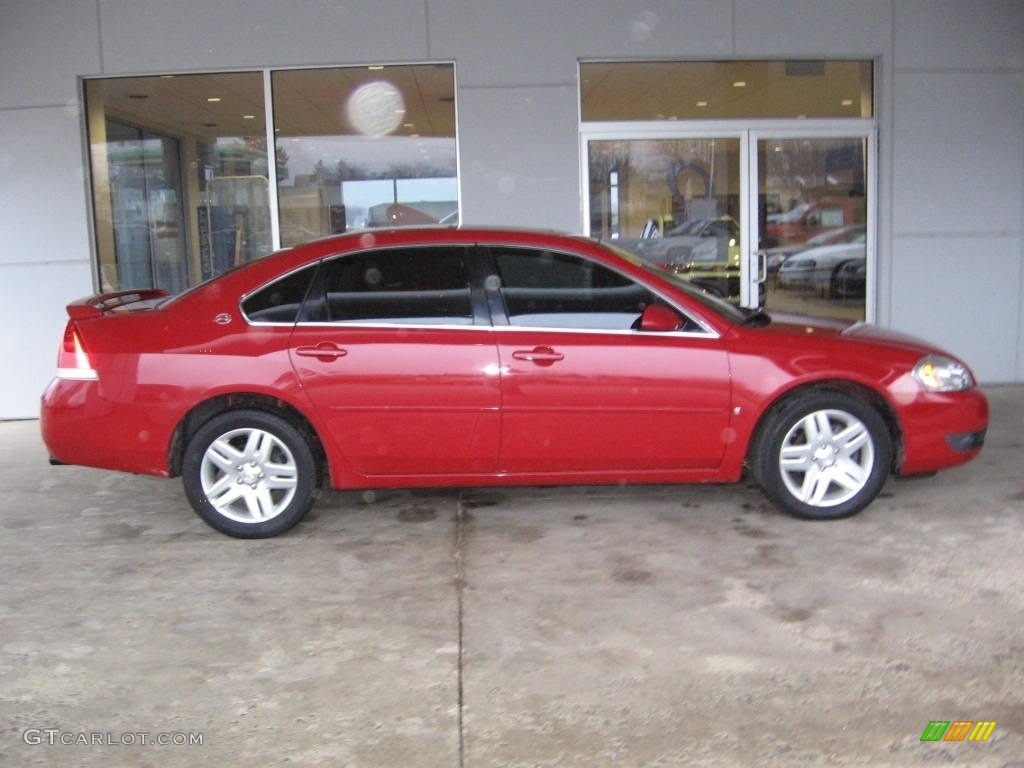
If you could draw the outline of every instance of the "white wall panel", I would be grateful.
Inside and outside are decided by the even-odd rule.
[[[890,287],[893,326],[931,332],[933,337],[967,356],[982,378],[992,383],[1024,380],[1024,234],[1024,4],[1017,0],[898,0],[894,3],[893,92],[892,244],[891,272],[880,276]]]
[[[925,338],[964,358],[986,384],[1005,383],[1019,379],[1021,362],[1020,337],[1020,293],[1023,275],[1020,246],[1016,237],[901,237],[894,240],[895,262],[892,278],[897,288],[892,314],[893,327]]]
[[[430,45],[434,56],[458,58],[460,83],[467,85],[514,85],[576,82],[578,58],[664,57],[671,58],[727,56],[732,49],[730,5],[716,0],[657,0],[641,3],[612,0],[457,0],[430,0]]]
[[[15,0],[0,3],[0,108],[39,106],[77,102],[77,74],[99,68],[100,48],[95,0]]]
[[[102,29],[104,73],[131,73],[283,65],[422,60],[427,57],[426,0],[296,0],[268,2],[261,0],[106,0],[100,4]]]
[[[1016,357],[1016,368],[1013,381],[1018,382],[1024,382],[1024,236],[1017,236],[1017,240],[1019,277],[1017,293],[1015,298],[1017,310],[1017,332],[1015,342],[1006,353]]]
[[[895,66],[901,69],[949,69],[954,60],[956,67],[974,69],[1009,68],[1024,69],[1024,2],[1016,0],[900,0],[895,5]]]
[[[88,260],[90,251],[86,205],[87,201],[78,106],[0,110],[0,208],[2,212],[0,264],[45,261]]]
[[[555,228],[575,232],[580,232],[578,136],[576,130],[575,87],[555,87],[468,89],[459,92],[459,131],[462,214],[464,223]]]
[[[790,0],[735,0],[735,40],[736,54],[743,57],[758,56],[839,58],[844,57],[868,58],[887,52],[890,41],[892,5],[889,0]]]
[[[4,360],[5,373],[0,391],[0,419],[36,417],[39,411],[39,399],[46,385],[55,373],[58,349],[67,317],[65,307],[70,301],[90,292],[91,269],[89,260],[74,262],[41,262],[34,264],[0,265],[0,285],[4,286],[0,308],[0,359]]]
[[[1024,208],[1024,81],[1018,73],[978,73],[914,72],[895,76],[895,136],[893,180],[893,232],[1003,232],[1021,229],[1020,211]]]
[[[0,198],[0,237],[3,243],[0,253],[0,357],[8,367],[0,389],[0,418],[34,416],[38,411],[38,398],[53,369],[67,302],[92,292],[92,279],[80,132],[77,106],[0,111]]]

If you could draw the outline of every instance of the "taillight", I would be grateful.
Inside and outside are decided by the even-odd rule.
[[[89,357],[81,342],[78,332],[73,322],[69,322],[66,327],[58,357],[57,377],[65,379],[92,380],[98,380],[98,375],[92,367]]]

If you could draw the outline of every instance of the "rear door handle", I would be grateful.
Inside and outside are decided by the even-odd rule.
[[[550,365],[564,359],[564,355],[547,346],[538,346],[531,350],[517,350],[512,352],[513,359],[528,362],[532,362],[538,365]]]
[[[330,362],[347,355],[348,353],[346,349],[341,348],[330,342],[321,342],[314,346],[300,346],[295,349],[295,354],[307,357],[314,357],[323,362]]]

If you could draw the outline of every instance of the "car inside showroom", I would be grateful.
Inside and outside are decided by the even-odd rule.
[[[586,766],[1019,766],[1024,749],[1024,495],[1019,462],[1024,412],[1024,9],[1018,0],[303,0],[283,4],[237,0],[9,0],[0,9],[0,216],[3,349],[10,369],[0,383],[0,553],[6,588],[0,607],[2,765]]]

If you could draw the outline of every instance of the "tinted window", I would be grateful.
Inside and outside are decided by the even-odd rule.
[[[294,323],[298,319],[298,314],[316,269],[315,265],[293,273],[266,286],[243,301],[241,310],[251,322],[267,322]]]
[[[438,247],[423,247],[367,252],[339,258],[327,263],[325,286],[328,319],[333,322],[361,322],[415,324],[472,324],[473,318],[465,251],[460,248]]]
[[[508,249],[494,252],[509,322],[513,325],[616,330],[629,330],[648,304],[656,302],[655,296],[643,286],[603,266],[575,256],[547,251]]]

